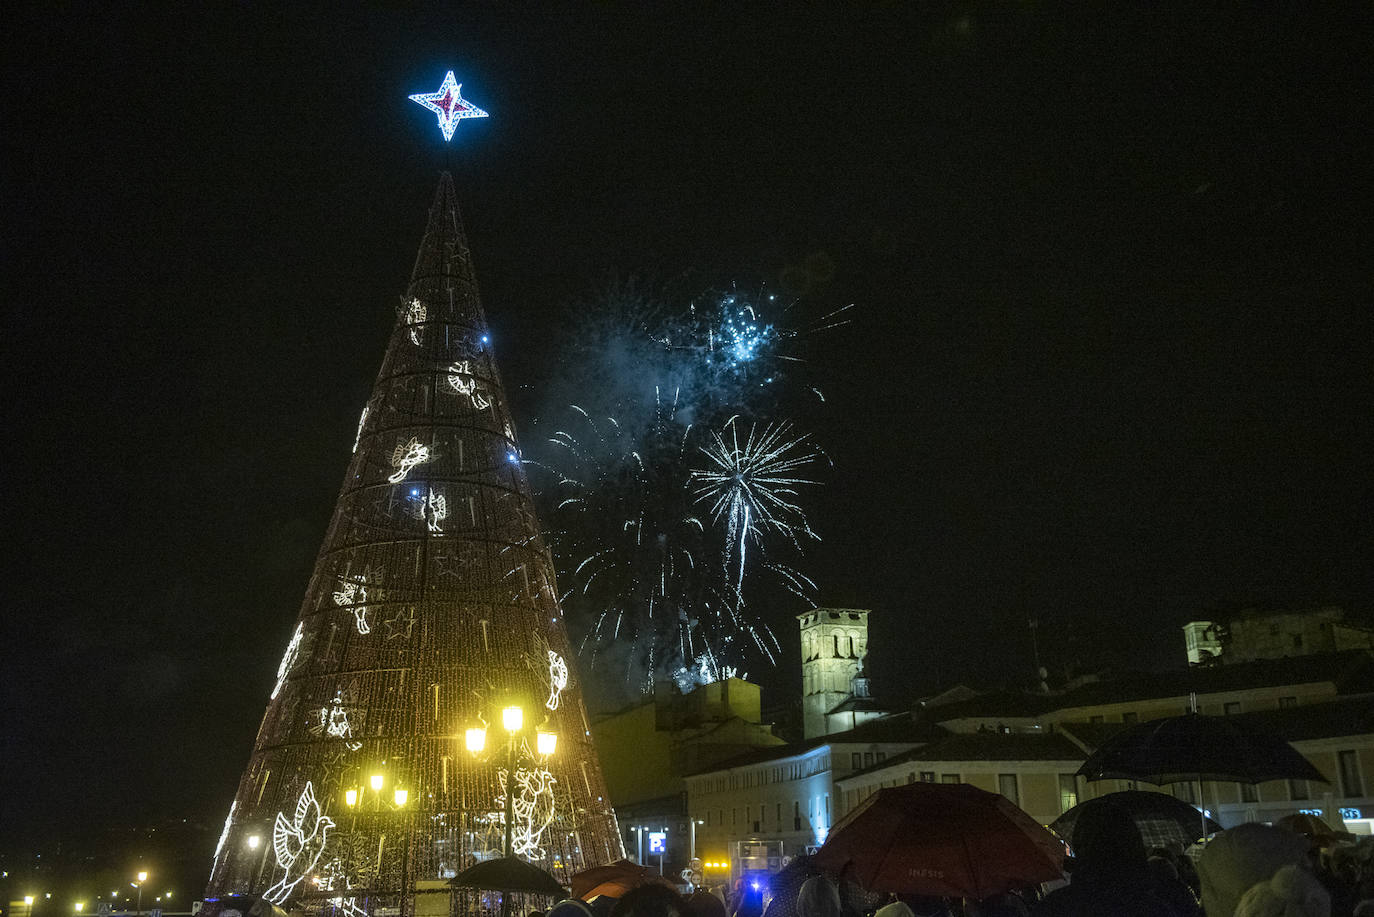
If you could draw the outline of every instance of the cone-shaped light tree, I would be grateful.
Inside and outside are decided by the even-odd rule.
[[[207,896],[212,912],[226,895],[261,894],[293,911],[402,914],[448,913],[446,879],[474,862],[512,851],[564,878],[581,868],[614,860],[623,854],[573,668],[551,562],[537,523],[505,392],[500,381],[451,179],[444,173],[373,394],[363,410],[351,461],[295,627],[284,652],[253,750],[216,850]]]

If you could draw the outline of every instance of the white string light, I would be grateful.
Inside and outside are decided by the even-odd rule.
[[[216,847],[212,863],[212,872],[217,864],[221,853],[230,831],[237,800],[235,800],[231,803],[231,807],[225,821],[222,833]]]
[[[280,906],[293,893],[297,885],[310,874],[323,853],[330,829],[334,827],[334,822],[322,813],[314,794],[312,783],[308,781],[297,802],[292,820],[288,821],[284,813],[278,811],[273,828],[273,847],[278,865],[284,872],[282,878],[263,893],[263,897]]]
[[[569,670],[566,662],[561,656],[552,650],[548,650],[548,657],[550,684],[550,695],[546,703],[546,708],[550,710],[557,710],[559,705],[561,692],[566,688],[568,682]]]
[[[365,406],[362,411],[359,420],[352,451],[356,453],[370,408],[369,406]]]
[[[303,633],[303,626],[299,621],[297,627],[289,642],[278,670],[276,684],[269,697],[274,700],[279,694],[288,673],[294,663],[298,653]]]
[[[420,443],[418,439],[412,437],[406,444],[398,444],[393,452],[392,463],[398,470],[388,477],[388,481],[393,484],[401,483],[412,468],[419,464],[429,461],[431,455],[429,447]]]

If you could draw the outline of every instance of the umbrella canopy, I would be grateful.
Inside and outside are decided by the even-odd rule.
[[[1319,846],[1327,846],[1337,841],[1353,838],[1355,836],[1345,831],[1337,831],[1321,818],[1310,813],[1295,813],[1280,818],[1274,825],[1296,834],[1302,835]]]
[[[1279,779],[1295,779],[1328,782],[1317,769],[1283,739],[1246,727],[1234,717],[1215,717],[1193,713],[1157,720],[1126,729],[1110,737],[1084,762],[1078,773],[1092,780],[1113,778],[1139,780],[1157,784],[1202,780],[1255,783]]]
[[[625,859],[621,859],[609,864],[590,868],[573,875],[571,879],[572,897],[585,900],[600,894],[618,897],[627,891],[653,879],[659,879],[657,871]],[[611,890],[598,890],[602,886],[618,887],[622,890],[618,893]]]
[[[1222,830],[1221,826],[1210,819],[1200,819],[1197,808],[1165,793],[1141,791],[1125,791],[1107,794],[1084,802],[1069,809],[1049,825],[1050,829],[1072,845],[1074,829],[1080,816],[1095,807],[1110,805],[1128,813],[1138,828],[1146,848],[1177,845],[1177,851],[1182,851],[1199,838]]]
[[[868,890],[912,894],[982,898],[1062,877],[1064,850],[1056,838],[1003,796],[963,784],[916,783],[879,790],[838,822],[812,863],[831,874],[851,876]]]
[[[516,857],[503,857],[477,863],[459,873],[448,883],[452,886],[495,891],[528,893],[547,897],[564,898],[566,891],[553,876],[538,867]]]

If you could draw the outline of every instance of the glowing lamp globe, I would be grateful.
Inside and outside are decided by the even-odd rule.
[[[404,806],[408,799],[408,790],[401,788],[395,788],[393,796],[395,805],[399,807]]]
[[[260,836],[256,835],[250,835],[247,839],[247,846],[252,850],[256,850],[260,844],[261,840]]]
[[[537,750],[540,755],[552,755],[555,751],[557,743],[557,735],[553,733],[539,732],[536,740]]]
[[[382,788],[384,784],[384,776],[381,774],[375,774],[370,777],[370,785],[373,790],[379,792]]]
[[[509,732],[514,733],[520,731],[523,725],[523,711],[521,707],[517,706],[510,706],[502,709],[502,719],[503,727]]]
[[[357,801],[357,790],[352,788],[345,791],[345,804],[351,807],[356,805]]]
[[[147,880],[149,874],[145,871],[141,871],[137,873],[137,878],[139,882],[143,882]]]
[[[465,747],[470,752],[476,753],[482,751],[485,745],[486,731],[484,727],[473,727],[467,729],[465,733]]]

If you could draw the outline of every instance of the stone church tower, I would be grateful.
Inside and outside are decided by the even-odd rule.
[[[807,740],[830,733],[828,714],[851,696],[853,680],[860,673],[863,658],[867,652],[867,624],[868,610],[819,608],[797,615],[801,632],[803,720],[804,735]]]

